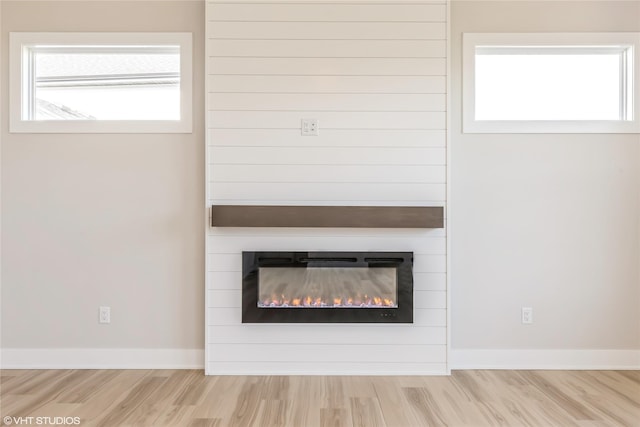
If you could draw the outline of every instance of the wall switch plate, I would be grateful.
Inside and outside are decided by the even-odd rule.
[[[319,136],[319,123],[318,119],[301,119],[301,134],[304,136]]]
[[[522,307],[521,315],[522,319],[522,324],[532,324],[533,322],[533,311],[532,307]]]
[[[106,306],[100,306],[99,309],[99,323],[108,324],[110,323],[110,307]]]

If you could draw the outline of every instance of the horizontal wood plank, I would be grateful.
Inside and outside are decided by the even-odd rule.
[[[214,22],[208,25],[207,34],[208,39],[270,39],[274,40],[285,39],[331,39],[338,40],[385,39],[444,40],[446,36],[446,23],[404,22],[400,23],[378,22],[223,22]]]
[[[446,93],[446,78],[442,76],[404,76],[400,78],[393,76],[316,76],[310,75],[302,76],[256,75],[208,75],[208,85],[210,93],[303,93],[308,95],[319,93],[340,93],[344,94],[363,93],[373,94],[377,93],[402,94],[421,93],[442,94]]]
[[[442,345],[400,345],[392,346],[373,343],[369,345],[355,345],[343,344],[339,345],[289,344],[266,344],[260,345],[260,351],[256,352],[254,346],[250,344],[228,344],[224,346],[215,346],[211,345],[209,361],[213,362],[217,361],[242,362],[254,361],[259,362],[288,361],[295,362],[301,360],[309,362],[386,362],[393,360],[399,363],[442,363],[446,361],[446,347]]]
[[[377,207],[355,206],[212,206],[212,226],[241,227],[364,227],[387,228],[443,228],[443,209],[439,207]]]
[[[261,200],[265,202],[276,202],[286,200],[342,201],[346,203],[372,200],[393,202],[422,201],[439,201],[444,202],[446,198],[446,188],[444,184],[392,183],[379,182],[361,183],[337,183],[261,182],[245,183],[217,182],[209,188],[209,198],[213,200],[228,200],[245,201]],[[371,227],[364,218],[354,218],[353,222],[361,223],[360,227],[366,228]]]
[[[308,58],[304,57],[288,58],[215,57],[209,57],[208,62],[208,72],[212,75],[279,75],[292,76],[301,75],[324,76],[347,76],[351,75],[368,76],[446,76],[446,59],[442,58]]]
[[[323,238],[333,238],[334,242],[345,240],[348,245],[361,246],[372,240],[378,245],[382,245],[385,241],[389,245],[394,245],[400,241],[408,241],[417,246],[410,250],[414,252],[414,257],[430,254],[419,250],[424,246],[429,248],[429,244],[424,245],[421,243],[446,238],[446,230],[442,228],[403,229],[399,228],[388,229],[366,228],[298,228],[294,229],[282,228],[245,228],[223,227],[221,228],[210,228],[206,231],[210,237],[217,239],[236,239],[242,241],[246,239],[255,239],[267,241],[277,239],[284,240],[293,245],[297,245],[301,242],[310,242],[314,239]],[[313,244],[322,245],[322,241],[313,241]],[[223,254],[233,254],[229,252],[217,252]]]
[[[245,4],[219,3],[211,3],[207,9],[207,20],[212,21],[275,21],[279,22],[294,21],[316,22],[320,21],[343,22],[375,21],[398,22],[413,22],[417,21],[430,22],[446,22],[446,6],[442,4],[371,4],[335,3],[331,4],[311,3],[280,3],[274,2],[269,4],[259,4],[253,3],[250,8]]]
[[[274,57],[297,58],[303,57],[316,58],[446,58],[446,42],[442,40],[276,40],[223,40],[213,39],[208,42],[207,53],[209,57]]]
[[[343,148],[358,147],[381,147],[398,148],[405,147],[428,148],[439,147],[443,149],[446,145],[446,136],[444,130],[375,129],[371,130],[363,129],[324,129],[317,137],[303,139],[305,147]],[[266,138],[264,129],[208,129],[208,146],[213,147],[299,147],[301,143],[301,132],[299,126],[294,129],[270,129]]]
[[[219,326],[208,331],[208,343],[238,343],[257,344],[268,343],[275,344],[279,343],[286,344],[293,342],[304,344],[311,344],[321,342],[332,344],[369,344],[375,342],[383,335],[387,344],[403,344],[407,342],[413,342],[417,344],[446,344],[446,328],[440,327],[420,327],[416,326],[404,327],[397,327],[397,325],[371,325],[367,328],[362,323],[354,326],[342,324],[314,325],[295,324],[279,325],[275,329],[273,325],[261,324],[247,324],[234,326]]]
[[[275,94],[253,93],[209,93],[208,98],[208,106],[209,110],[274,111],[295,111],[301,113],[307,111],[352,111],[356,112],[373,111],[446,111],[446,100],[444,94],[322,94],[318,93],[311,96],[307,94]]]
[[[408,375],[412,376],[421,375],[447,375],[447,363],[409,363],[395,364],[386,362],[376,363],[352,362],[307,362],[303,361],[289,362],[253,362],[214,362],[208,363],[208,371],[210,375],[377,375]],[[368,427],[363,424],[361,427]],[[350,422],[350,418],[345,421]]]
[[[365,147],[351,148],[329,147],[312,147],[300,145],[296,147],[210,147],[208,160],[210,164],[287,165],[408,165],[445,165],[446,159],[446,149],[438,147],[419,148],[415,147]],[[309,139],[313,140],[313,137],[299,137],[304,141]],[[384,181],[379,179],[375,182]]]
[[[275,183],[297,182],[302,183],[374,183],[378,182],[397,183],[445,184],[446,180],[446,167],[442,165],[406,165],[400,168],[395,165],[264,165],[222,164],[216,163],[210,172],[209,178],[212,186],[222,183],[264,183],[268,182]]]
[[[441,130],[446,129],[446,114],[442,112],[324,112],[311,111],[303,113],[306,117],[318,119],[321,133],[324,129],[405,129],[428,130]],[[208,124],[209,128],[258,129],[300,129],[301,112],[288,112],[258,111],[210,111],[208,115]],[[306,137],[310,140],[314,137]]]

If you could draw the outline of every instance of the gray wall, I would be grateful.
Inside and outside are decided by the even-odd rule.
[[[194,134],[57,134],[8,134],[6,113],[2,118],[2,347],[7,348],[203,348],[204,244],[204,3],[195,1],[123,2],[38,2],[2,1],[2,93],[7,94],[8,32],[16,31],[193,31],[194,41]],[[101,304],[111,306],[112,324],[98,324],[98,308]],[[7,112],[8,98],[3,97],[2,110]]]
[[[457,2],[452,3],[452,118],[451,233],[452,345],[454,349],[640,349],[639,206],[640,176],[640,137],[636,135],[521,135],[461,134],[461,32],[543,32],[640,31],[640,1],[576,2]],[[520,324],[520,306],[533,306],[534,325]]]

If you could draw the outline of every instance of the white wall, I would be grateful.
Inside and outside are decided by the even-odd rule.
[[[442,2],[404,4],[347,2],[264,2],[250,5],[208,2],[208,204],[398,205],[445,205],[446,193],[445,82],[446,62],[446,5]],[[212,229],[208,232],[207,367],[208,374],[329,374],[409,374],[442,373],[447,371],[446,236],[444,230],[334,229]],[[415,252],[415,323],[411,325],[354,324],[350,325],[271,324],[241,325],[241,251],[280,250],[407,251]],[[300,118],[319,118],[320,137],[301,137]]]
[[[204,3],[195,1],[121,2],[40,2],[4,1],[0,4],[2,12],[2,93],[7,95],[8,33],[12,31],[188,31],[194,35],[194,130],[193,134],[69,134],[8,134],[7,115],[2,116],[2,343],[5,367],[24,362],[17,358],[29,358],[31,365],[79,366],[136,365],[202,366],[204,254],[202,195],[204,191]],[[111,306],[112,323],[108,326],[97,323],[99,305]],[[124,349],[117,360],[95,348]],[[1,109],[6,113],[9,100],[4,96]],[[67,354],[54,349],[80,349]],[[56,354],[68,355],[52,361]],[[141,353],[149,357],[136,360]]]
[[[466,32],[540,32],[640,31],[640,1],[503,2],[455,1],[452,5],[452,172],[451,179],[452,339],[454,366],[469,367],[531,365],[616,366],[640,365],[640,277],[639,269],[640,243],[640,137],[636,135],[521,135],[517,134],[479,135],[461,134],[461,33]],[[534,325],[520,324],[520,306],[534,307]],[[557,353],[521,351],[525,349],[552,350]]]

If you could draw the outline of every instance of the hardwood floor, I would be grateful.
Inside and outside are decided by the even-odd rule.
[[[9,416],[13,425],[19,425],[19,417],[33,417],[30,425],[36,425],[37,417],[50,417],[51,424],[64,425],[53,417],[79,417],[81,426],[186,426],[190,427],[253,426],[284,426],[303,427],[326,426],[370,427],[383,426],[452,426],[469,427],[492,426],[596,427],[615,426],[640,427],[640,371],[454,371],[450,377],[227,376],[204,376],[202,371],[174,370],[3,370],[1,374],[0,416]]]

